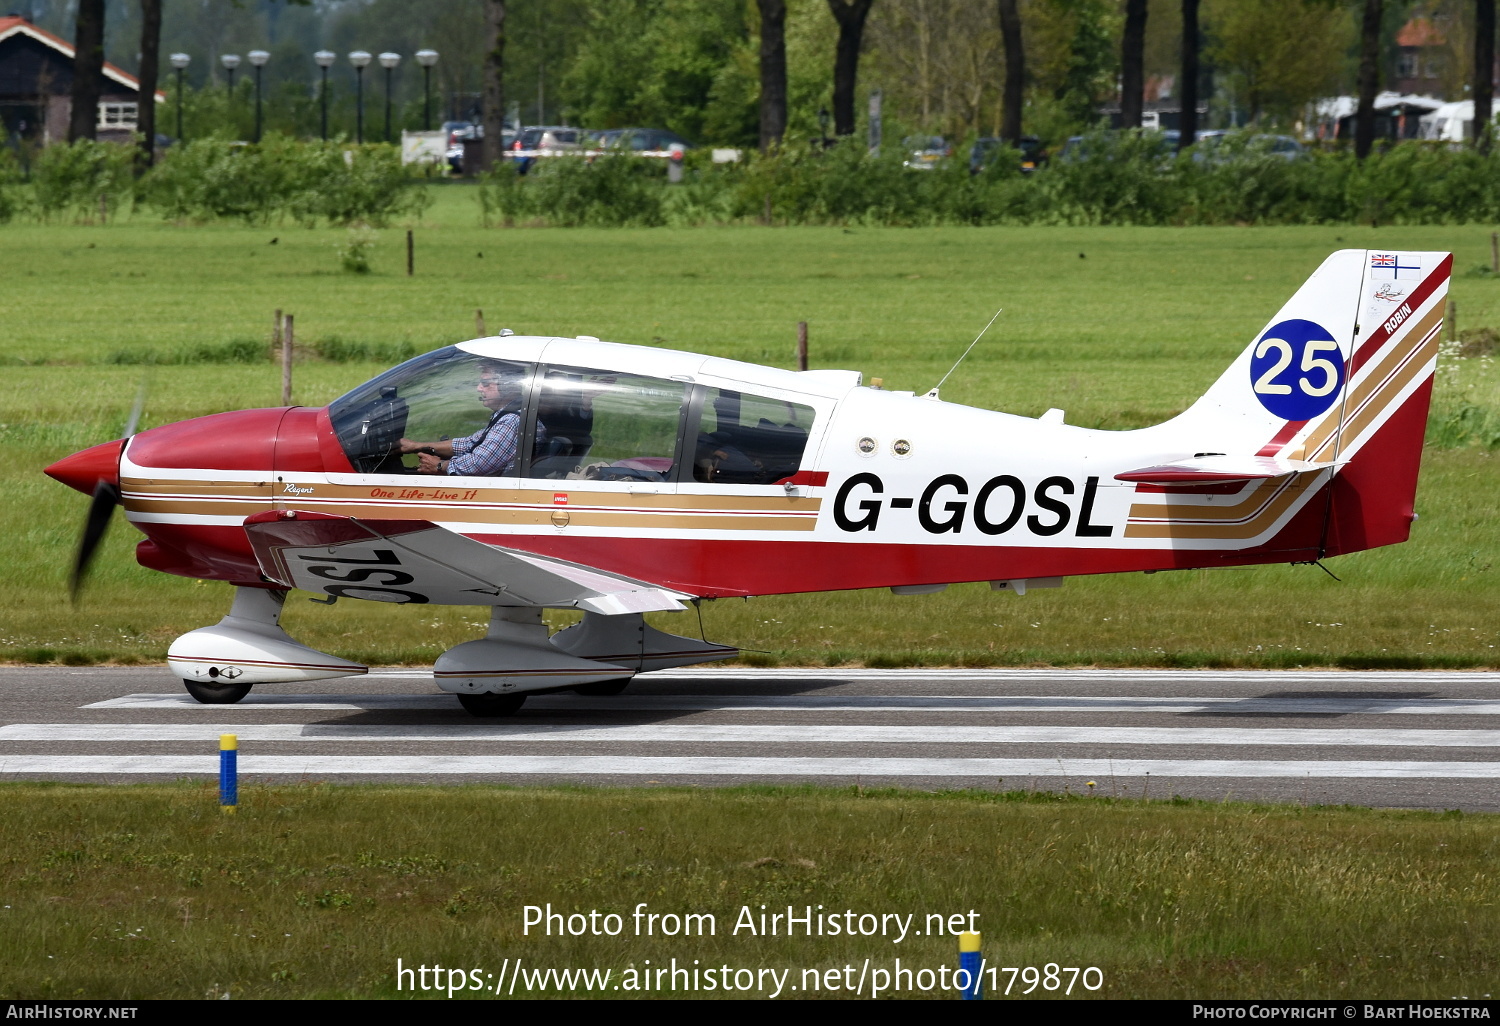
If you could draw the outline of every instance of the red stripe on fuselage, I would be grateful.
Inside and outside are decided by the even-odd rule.
[[[703,597],[732,597],[888,587],[894,585],[948,583],[1283,562],[1314,558],[1322,521],[1320,506],[1315,530],[1299,532],[1306,547],[1298,549],[1264,547],[1237,551],[1189,550],[1120,550],[821,542],[527,537],[508,535],[470,535],[480,541],[566,560]]]

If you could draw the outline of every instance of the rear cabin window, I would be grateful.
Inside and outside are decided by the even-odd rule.
[[[811,407],[785,400],[752,395],[728,389],[706,388],[696,432],[690,432],[689,438],[696,438],[691,479],[705,483],[740,484],[776,484],[798,473],[815,413]]]
[[[555,367],[546,369],[539,383],[536,421],[545,427],[547,442],[538,449],[530,475],[539,478],[610,481],[670,481],[676,479],[679,434],[687,387],[679,382],[610,371]]]

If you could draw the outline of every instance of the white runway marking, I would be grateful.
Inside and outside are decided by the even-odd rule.
[[[273,776],[371,775],[491,775],[627,776],[862,777],[972,777],[976,778],[1085,777],[1099,781],[1151,777],[1323,778],[1381,778],[1500,779],[1500,762],[1188,760],[1018,759],[956,758],[759,758],[580,756],[282,756],[241,754],[239,763],[241,774]],[[218,756],[88,756],[26,755],[0,756],[0,773],[63,775],[136,774],[211,776],[217,772]]]
[[[509,742],[754,743],[758,744],[829,743],[1208,745],[1459,747],[1500,747],[1500,730],[1342,729],[1315,728],[1269,729],[1192,727],[1150,728],[1042,726],[914,726],[763,724],[667,724],[595,726],[524,724],[384,725],[313,724],[97,724],[35,723],[0,726],[0,741],[155,742],[198,742],[216,744],[219,734],[236,734],[242,742],[334,741],[415,742]]]
[[[1181,698],[1152,697],[1032,696],[859,696],[627,695],[611,698],[574,695],[538,695],[527,699],[526,710],[685,711],[742,710],[746,711],[1039,712],[1080,712],[1347,715],[1354,714],[1403,715],[1500,715],[1500,700],[1357,697],[1203,697]],[[259,711],[453,710],[458,705],[455,696],[440,694],[408,695],[315,694],[290,695],[252,694],[233,707],[236,713]],[[185,694],[136,694],[82,706],[87,709],[178,709],[223,716],[226,707],[201,704]]]

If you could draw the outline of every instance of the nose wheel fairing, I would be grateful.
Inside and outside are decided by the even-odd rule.
[[[176,639],[168,651],[168,665],[172,672],[185,681],[196,681],[212,688],[266,683],[282,683],[366,674],[368,667],[311,648],[295,641],[278,624],[286,592],[261,588],[238,587],[230,613],[217,624],[192,631]]]

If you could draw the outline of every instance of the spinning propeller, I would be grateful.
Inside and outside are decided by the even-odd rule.
[[[120,453],[136,432],[142,414],[147,387],[143,380],[125,426],[122,438],[84,451],[49,467],[48,473],[82,491],[88,492],[87,478],[93,475],[92,497],[69,582],[70,600],[77,605],[83,579],[107,530],[113,513],[121,500],[118,470]]]

